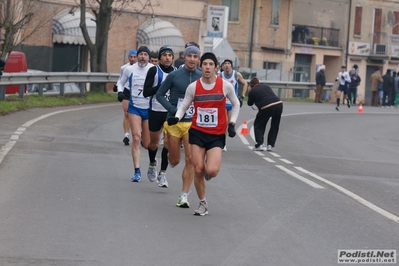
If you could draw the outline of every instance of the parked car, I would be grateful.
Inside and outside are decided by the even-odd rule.
[[[64,93],[80,93],[80,88],[75,84],[77,83],[65,83],[64,88]],[[56,92],[60,92],[60,83],[53,83],[52,85],[52,89],[49,91]]]
[[[47,91],[49,87],[49,85],[47,84],[28,84],[27,87],[27,93],[38,93],[39,91],[40,86],[44,87],[43,88],[43,92],[47,92]]]

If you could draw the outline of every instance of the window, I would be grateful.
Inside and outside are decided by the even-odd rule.
[[[373,43],[375,44],[379,44],[380,42],[381,29],[382,21],[382,9],[375,9],[374,12],[374,27],[373,34],[374,32]]]
[[[222,0],[222,6],[228,6],[229,8],[229,21],[238,21],[239,19],[239,9],[240,1],[238,0]]]
[[[354,33],[356,35],[361,35],[361,31],[362,15],[362,7],[358,6],[356,6],[355,12],[355,16]]]
[[[394,12],[394,16],[395,20],[394,25],[397,25],[392,28],[392,34],[399,34],[399,12]]]
[[[277,63],[273,62],[264,61],[263,64],[263,69],[266,69],[273,70],[277,69]]]
[[[270,24],[273,25],[279,25],[279,20],[280,4],[280,0],[272,0],[271,20]]]

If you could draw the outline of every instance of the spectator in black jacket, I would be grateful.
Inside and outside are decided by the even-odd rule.
[[[268,135],[267,142],[267,151],[272,151],[273,147],[274,148],[278,133],[280,121],[283,109],[283,105],[281,100],[277,97],[273,91],[268,85],[264,84],[259,84],[259,79],[255,77],[251,79],[249,84],[248,105],[251,106],[255,104],[258,110],[254,123],[254,128],[255,138],[256,144],[253,150],[260,151],[264,151],[263,145],[265,132],[267,123],[270,118],[272,118],[271,125]]]
[[[316,74],[316,91],[315,102],[318,103],[322,103],[322,97],[323,89],[326,83],[325,72],[324,74],[325,69],[325,65],[321,65],[319,70]]]
[[[395,70],[393,73],[392,71],[393,76],[392,78],[392,82],[391,97],[390,106],[393,107],[395,106],[396,98],[396,91],[397,83],[396,85],[397,79],[397,73]],[[396,105],[398,104],[397,102]]]
[[[361,79],[356,72],[356,68],[352,68],[350,72],[350,77],[351,81],[349,84],[349,99],[348,99],[351,103],[351,105],[356,105],[357,89],[358,86],[360,85]],[[352,97],[353,94],[353,99]]]
[[[383,81],[383,90],[382,107],[389,107],[391,104],[391,99],[393,87],[393,79],[391,75],[391,71],[389,69],[385,72],[387,73],[382,77]]]
[[[182,51],[180,52],[179,53],[179,58],[178,58],[174,61],[174,65],[177,69],[178,68],[182,65],[184,64],[184,52]]]

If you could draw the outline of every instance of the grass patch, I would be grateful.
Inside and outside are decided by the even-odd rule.
[[[65,96],[53,95],[47,95],[43,96],[35,95],[24,95],[24,98],[19,98],[18,95],[13,95],[7,96],[5,101],[0,101],[0,115],[6,115],[10,113],[31,108],[55,107],[56,106],[66,106],[86,104],[96,103],[115,102],[117,101],[117,95],[112,93],[87,92],[83,95],[75,94],[66,94]],[[281,100],[284,102],[314,102],[314,99],[306,98],[285,98]]]
[[[303,102],[307,103],[314,102],[314,99],[308,98],[300,98],[294,97],[296,98],[286,98],[280,99],[284,102]]]
[[[65,106],[87,104],[93,103],[116,102],[117,98],[116,94],[108,93],[91,92],[87,92],[83,95],[75,94],[66,94],[65,96],[55,95],[47,95],[43,96],[35,95],[24,95],[24,98],[20,98],[16,95],[7,96],[5,101],[0,101],[0,114],[5,115],[14,112],[31,108],[53,107],[58,106]]]

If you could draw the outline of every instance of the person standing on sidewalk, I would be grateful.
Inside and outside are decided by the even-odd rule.
[[[394,85],[393,81],[393,77],[391,75],[391,70],[387,69],[386,74],[382,76],[383,82],[383,90],[382,107],[390,107],[391,103],[391,99],[393,87]]]
[[[168,188],[168,183],[166,177],[166,171],[168,164],[168,160],[167,156],[168,152],[168,138],[164,137],[164,146],[161,155],[161,168],[158,176],[156,168],[157,164],[156,156],[161,135],[161,131],[166,120],[168,111],[156,100],[156,94],[162,83],[170,73],[177,69],[172,66],[174,53],[170,46],[162,46],[159,50],[158,61],[159,63],[148,70],[144,85],[144,92],[143,90],[144,97],[150,97],[150,102],[148,110],[148,119],[150,135],[150,143],[148,147],[148,153],[150,162],[147,174],[149,180],[153,182],[157,179],[159,187]],[[164,97],[169,101],[170,94],[167,92]]]
[[[379,106],[379,86],[380,82],[382,85],[383,80],[381,76],[380,69],[378,68],[376,68],[374,72],[370,77],[371,88],[372,92],[372,106]]]
[[[350,104],[355,105],[356,105],[357,92],[357,88],[360,84],[361,80],[360,76],[358,75],[355,68],[352,68],[350,72],[350,77],[351,81],[349,84],[349,100]]]
[[[322,103],[322,99],[323,89],[326,83],[325,72],[324,74],[325,69],[325,65],[321,65],[319,70],[316,74],[316,91],[315,102],[318,103]]]
[[[209,180],[217,175],[221,167],[222,155],[222,148],[224,147],[226,138],[226,129],[228,126],[228,133],[230,138],[236,136],[235,127],[235,123],[239,113],[240,104],[235,92],[234,88],[230,83],[215,75],[215,69],[217,62],[217,57],[212,53],[208,52],[203,54],[200,60],[200,66],[202,70],[202,77],[189,85],[186,91],[184,99],[175,116],[168,118],[168,124],[171,125],[177,124],[179,120],[183,118],[187,109],[194,103],[194,114],[191,127],[189,131],[189,141],[191,145],[191,158],[195,171],[195,176],[194,183],[200,201],[198,209],[194,211],[194,215],[203,216],[208,214],[208,205],[206,200],[205,187],[205,180]],[[226,110],[226,98],[229,98],[232,105],[232,113],[231,118],[227,121]]]
[[[264,136],[266,128],[267,123],[270,118],[272,119],[270,129],[268,134],[267,143],[267,151],[272,151],[275,146],[276,141],[279,129],[280,122],[283,109],[283,103],[279,98],[268,85],[264,84],[259,84],[259,79],[255,77],[250,80],[249,86],[249,91],[247,104],[251,107],[254,103],[258,109],[258,111],[254,123],[254,128],[255,138],[256,144],[253,150],[258,151],[264,151],[263,142],[264,144]]]

